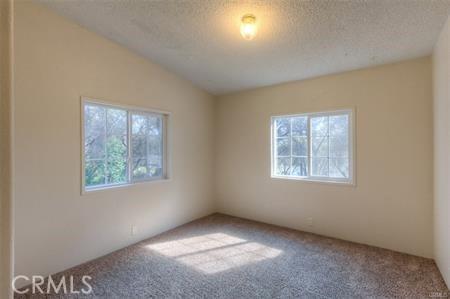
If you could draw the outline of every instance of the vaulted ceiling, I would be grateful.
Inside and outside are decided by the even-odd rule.
[[[450,0],[357,0],[341,1],[313,0],[309,1],[293,0],[243,1],[209,0],[163,0],[159,1],[141,0],[98,0],[94,1],[76,0],[37,0],[57,12],[87,28],[123,45],[189,80],[199,87],[217,95],[268,85],[372,66],[429,55],[440,31],[450,11]],[[258,34],[253,41],[245,41],[239,33],[240,18],[248,12],[257,16]]]

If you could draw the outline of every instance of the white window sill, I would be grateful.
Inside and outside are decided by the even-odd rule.
[[[113,189],[125,188],[149,183],[164,183],[172,181],[172,179],[170,178],[157,178],[153,179],[136,181],[131,183],[127,183],[111,185],[87,188],[83,188],[81,192],[81,195],[86,195],[94,193],[107,191]]]
[[[283,176],[275,175],[271,175],[271,179],[282,180],[297,181],[301,181],[309,183],[317,183],[321,184],[338,185],[353,187],[357,187],[354,181],[350,180],[331,180],[333,179],[328,180],[323,178],[303,177]]]

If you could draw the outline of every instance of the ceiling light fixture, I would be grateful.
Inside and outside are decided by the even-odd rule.
[[[257,30],[256,21],[256,17],[251,14],[247,14],[242,17],[241,22],[240,31],[243,38],[247,40],[251,40],[256,36]]]

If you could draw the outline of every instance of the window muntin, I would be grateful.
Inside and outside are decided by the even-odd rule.
[[[83,133],[84,139],[83,158],[83,191],[87,191],[121,185],[131,184],[136,182],[166,178],[165,164],[165,130],[167,115],[160,113],[150,112],[91,102],[83,101]]]
[[[346,110],[333,112],[283,116],[272,117],[272,176],[310,180],[351,183],[353,179],[352,166],[352,111]]]

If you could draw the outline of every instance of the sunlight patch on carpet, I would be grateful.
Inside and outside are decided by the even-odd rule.
[[[252,242],[223,233],[213,233],[189,238],[146,245],[146,248],[157,252],[163,255],[174,259],[188,266],[207,274],[212,274],[238,267],[274,258],[280,255],[282,251],[256,242]]]

